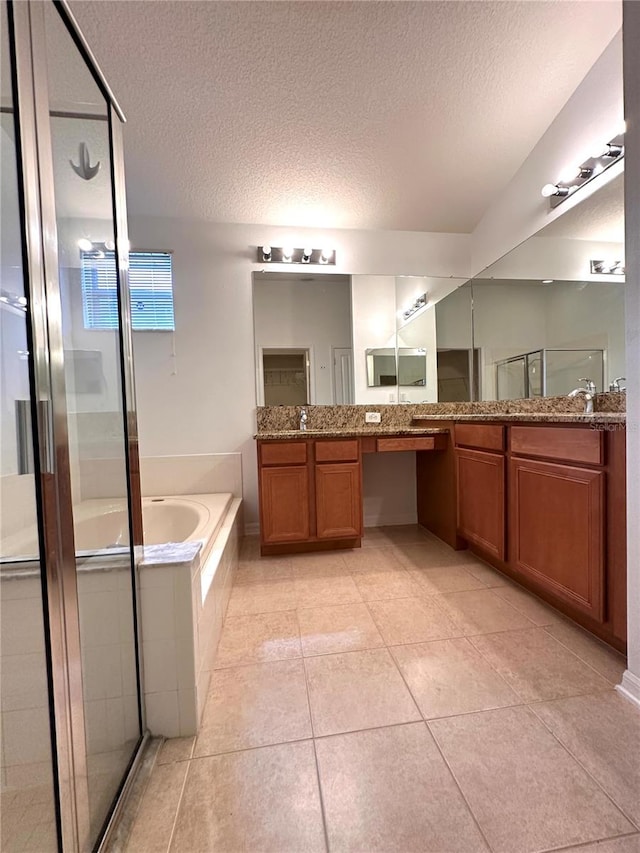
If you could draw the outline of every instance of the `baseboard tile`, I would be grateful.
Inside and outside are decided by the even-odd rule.
[[[402,514],[404,515],[366,516],[364,519],[364,528],[373,527],[407,525],[417,524],[417,518],[415,513]]]
[[[616,686],[616,691],[639,708],[640,708],[640,677],[626,670],[623,676],[621,684]]]

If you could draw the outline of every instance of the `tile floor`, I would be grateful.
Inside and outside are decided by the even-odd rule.
[[[456,553],[416,527],[368,530],[360,551],[260,559],[256,540],[245,541],[199,736],[165,742],[135,818],[127,849],[131,853],[172,850],[181,853],[298,853],[329,850],[368,853],[454,853],[578,850],[588,853],[640,853],[640,713],[613,690],[624,669],[624,659],[465,551]]]

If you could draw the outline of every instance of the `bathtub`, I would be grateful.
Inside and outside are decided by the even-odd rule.
[[[142,669],[147,727],[152,734],[170,737],[193,735],[198,731],[237,564],[242,531],[241,500],[230,493],[171,496],[165,495],[142,499],[144,547],[137,559],[137,568]],[[90,619],[82,623],[83,650],[102,655],[103,667],[112,669],[120,659],[118,626],[121,586],[130,586],[128,514],[124,500],[94,499],[77,504],[74,511],[78,597],[81,616],[98,598],[108,626],[114,633],[106,641]],[[27,595],[34,601],[34,631],[38,633],[37,613],[40,606],[40,574],[36,530],[30,527],[2,540],[0,579],[12,585],[6,600]]]
[[[144,546],[153,546],[174,543],[200,541],[204,551],[208,551],[220,528],[233,498],[230,493],[187,496],[148,497],[142,500]],[[81,557],[113,554],[127,549],[129,540],[128,514],[124,500],[104,499],[95,499],[79,503],[74,510],[74,530],[76,553]],[[2,561],[32,561],[38,559],[37,531],[30,527],[2,540]]]

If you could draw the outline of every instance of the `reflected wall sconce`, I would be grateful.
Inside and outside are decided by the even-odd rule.
[[[565,199],[624,156],[624,130],[615,136],[611,140],[596,146],[590,157],[582,163],[563,170],[556,183],[548,183],[543,186],[541,191],[542,197],[549,198],[551,208],[555,208]]]
[[[424,294],[420,295],[410,307],[403,312],[403,318],[406,322],[412,315],[419,311],[427,305],[428,301],[428,297],[426,291]]]
[[[625,276],[625,266],[624,261],[616,260],[618,261],[590,260],[590,273],[596,275],[616,275]]]
[[[298,264],[325,265],[336,265],[336,250],[332,248],[315,249],[309,247],[303,248],[260,246],[257,249],[257,259],[258,263],[275,263]]]
[[[16,294],[4,289],[0,289],[0,304],[4,305],[21,312],[26,312],[27,308],[27,300],[25,296]]]

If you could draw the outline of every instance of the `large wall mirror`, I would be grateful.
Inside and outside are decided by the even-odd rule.
[[[488,400],[563,395],[591,380],[599,391],[624,387],[625,363],[624,323],[625,277],[618,273],[591,273],[592,261],[604,261],[607,271],[624,260],[624,211],[623,178],[620,174],[580,204],[571,209],[493,265],[472,282],[474,347],[477,355],[479,376],[478,399]]]
[[[619,272],[591,273],[591,261],[604,261],[607,269],[624,260],[624,215],[623,176],[619,175],[471,280],[422,276],[348,275],[254,272],[253,291],[258,405],[373,404],[472,401],[563,395],[591,379],[599,391],[625,386],[624,311],[625,279]]]

